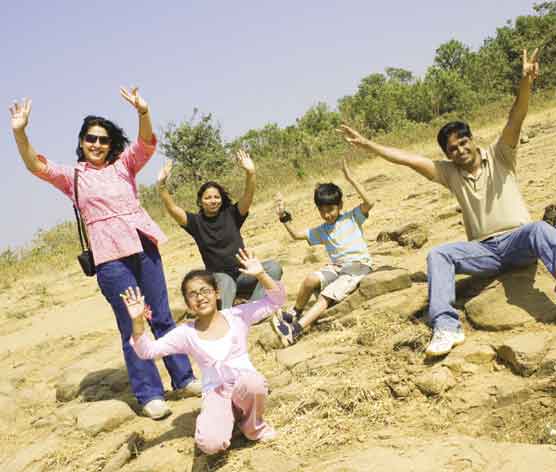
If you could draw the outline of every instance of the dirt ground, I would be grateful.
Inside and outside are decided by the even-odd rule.
[[[482,329],[470,321],[466,303],[481,292],[464,287],[457,293],[466,332],[466,343],[435,363],[425,362],[423,352],[430,334],[422,319],[428,293],[422,275],[426,268],[426,253],[437,244],[465,239],[460,213],[448,191],[404,168],[398,168],[375,157],[352,169],[376,204],[364,228],[376,266],[404,268],[413,281],[412,286],[371,299],[352,298],[351,305],[339,306],[296,346],[282,351],[273,348],[267,323],[253,328],[250,341],[252,361],[268,379],[271,389],[266,417],[279,431],[278,439],[268,444],[254,444],[237,435],[228,454],[208,459],[194,450],[193,433],[200,400],[167,397],[174,414],[158,423],[140,416],[129,388],[112,311],[102,296],[94,278],[85,278],[76,263],[57,273],[42,273],[20,280],[0,294],[0,470],[12,472],[65,471],[187,471],[191,470],[252,471],[543,471],[556,470],[556,319],[552,313],[556,300],[551,280],[541,267],[537,275],[544,281],[533,290],[550,300],[544,313],[518,324],[498,330]],[[257,200],[243,230],[244,239],[260,258],[277,258],[282,264],[290,303],[305,275],[327,262],[324,249],[310,250],[304,242],[292,242],[277,220],[272,202]],[[556,109],[528,116],[519,156],[519,183],[534,219],[540,218],[546,205],[556,200],[553,184],[555,180]],[[202,265],[192,238],[177,227],[162,251],[173,313],[179,321],[185,308],[178,285],[185,271]],[[319,215],[312,203],[313,180],[281,190],[299,228],[319,224]],[[376,240],[379,232],[413,222],[428,230],[428,242],[418,250]],[[358,205],[357,195],[341,175],[340,165],[329,174],[346,192],[345,209]],[[487,144],[500,132],[503,122],[475,131],[479,143]],[[437,159],[441,157],[433,142],[413,149]],[[512,304],[509,296],[492,299],[502,314]],[[160,363],[165,385],[169,388],[168,376]]]

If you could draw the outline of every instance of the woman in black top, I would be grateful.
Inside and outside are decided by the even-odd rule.
[[[240,273],[236,254],[244,245],[240,230],[248,215],[249,209],[252,203],[256,185],[255,164],[247,152],[241,150],[236,153],[236,161],[246,174],[245,188],[242,196],[236,203],[232,203],[230,197],[224,188],[216,182],[208,181],[201,186],[197,194],[198,213],[187,212],[176,204],[165,186],[171,172],[172,162],[168,161],[158,175],[158,187],[160,195],[168,212],[177,223],[194,238],[202,257],[206,269],[214,273],[218,285],[222,308],[228,308],[232,305],[237,293],[250,294],[250,301],[261,299],[265,292],[255,278]],[[276,261],[268,260],[263,262],[264,269],[275,280],[281,279],[283,269]]]

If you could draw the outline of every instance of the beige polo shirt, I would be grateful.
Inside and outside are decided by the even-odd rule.
[[[509,231],[530,222],[531,218],[517,184],[516,171],[516,149],[504,144],[500,138],[485,149],[480,148],[481,158],[481,171],[476,177],[457,167],[449,160],[435,161],[435,165],[439,178],[439,182],[450,190],[456,198],[462,210],[464,224],[468,240],[483,240],[492,236]]]

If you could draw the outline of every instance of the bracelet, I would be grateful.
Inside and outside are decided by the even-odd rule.
[[[291,213],[285,210],[284,210],[280,216],[279,217],[279,221],[282,223],[286,223],[292,221],[292,217]]]
[[[139,115],[142,116],[143,116],[149,113],[149,109],[147,108],[148,109],[144,112],[139,112]]]

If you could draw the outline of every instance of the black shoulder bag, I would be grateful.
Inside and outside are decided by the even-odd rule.
[[[74,183],[75,205],[73,206],[77,223],[77,228],[82,249],[82,253],[78,255],[77,259],[82,269],[86,276],[91,276],[95,275],[96,271],[92,252],[89,246],[86,230],[81,217],[79,208],[78,191],[78,170],[74,169]]]

